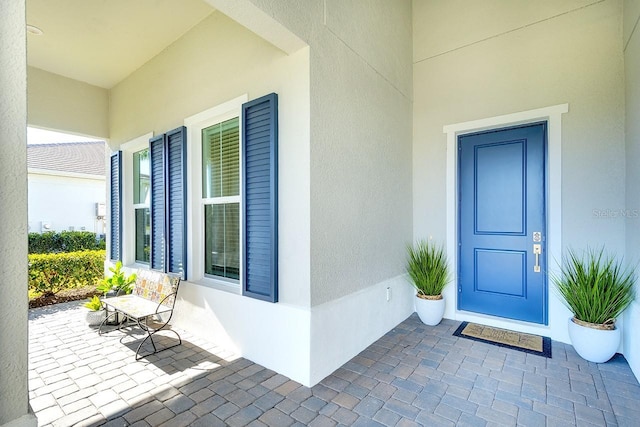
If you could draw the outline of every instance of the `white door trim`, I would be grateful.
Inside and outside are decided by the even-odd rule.
[[[443,132],[447,134],[446,189],[446,240],[447,252],[452,268],[452,282],[457,284],[458,258],[458,243],[457,168],[458,161],[457,136],[464,134],[541,121],[546,121],[548,128],[547,155],[547,255],[549,270],[552,274],[557,268],[556,260],[561,260],[562,240],[561,186],[562,142],[561,122],[562,114],[567,113],[569,108],[568,103],[504,115],[443,126]],[[567,342],[566,317],[557,313],[563,313],[562,303],[553,292],[549,292],[548,301],[548,326],[459,311],[457,309],[457,286],[448,286],[445,290],[445,296],[451,303],[447,305],[445,317],[453,319],[479,322],[493,326],[507,328],[524,332],[551,335],[551,338]]]

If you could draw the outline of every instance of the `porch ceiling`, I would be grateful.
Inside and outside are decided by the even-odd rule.
[[[215,10],[203,0],[27,0],[27,24],[33,25],[44,31],[43,35],[28,34],[28,65],[107,89],[111,88],[160,52]]]

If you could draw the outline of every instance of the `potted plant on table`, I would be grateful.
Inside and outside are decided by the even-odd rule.
[[[100,324],[105,318],[106,312],[100,299],[98,296],[94,296],[88,300],[83,306],[90,310],[86,313],[86,321],[89,326],[95,326]]]
[[[616,352],[619,346],[621,335],[615,324],[616,319],[630,304],[634,299],[635,268],[625,268],[612,256],[604,255],[604,248],[597,251],[588,249],[581,257],[570,249],[563,260],[559,275],[551,277],[566,306],[572,311],[573,316],[568,323],[570,339],[577,353],[586,360],[597,363],[603,363],[609,360]]]
[[[133,285],[136,280],[137,276],[136,274],[126,275],[122,268],[123,266],[121,261],[117,261],[115,266],[108,268],[112,275],[104,278],[97,287],[97,290],[102,293],[107,298],[130,294],[133,289]],[[108,325],[120,324],[124,319],[121,318],[120,314],[114,314],[110,311],[107,315],[110,315]]]
[[[110,267],[109,270],[112,274],[108,277],[105,277],[98,286],[97,289],[99,292],[103,293],[105,297],[112,297],[131,293],[133,289],[133,284],[137,278],[135,273],[127,276],[124,271],[122,271],[122,261],[117,261],[114,267]]]
[[[445,286],[450,280],[448,261],[444,249],[429,241],[418,241],[415,246],[407,245],[408,259],[406,268],[411,280],[411,283],[417,291],[415,303],[417,313],[423,323],[434,326],[440,323],[444,314],[445,302],[442,292]]]

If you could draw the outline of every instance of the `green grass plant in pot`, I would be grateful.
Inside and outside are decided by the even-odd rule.
[[[570,339],[577,353],[586,360],[597,363],[603,363],[609,360],[616,352],[619,346],[621,334],[615,323],[616,319],[634,300],[635,269],[623,267],[621,262],[616,260],[615,257],[605,254],[603,249],[598,250],[588,249],[581,255],[570,249],[563,260],[559,275],[551,276],[556,288],[573,314],[568,323]]]
[[[446,254],[443,248],[430,241],[420,241],[413,245],[407,245],[408,258],[406,269],[409,275],[411,283],[417,291],[415,303],[417,313],[423,323],[432,326],[439,324],[442,319],[445,308],[445,301],[442,293],[445,287],[450,280],[450,273]]]

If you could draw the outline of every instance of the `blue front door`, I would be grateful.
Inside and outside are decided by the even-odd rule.
[[[546,122],[458,136],[459,162],[459,242],[458,309],[531,322],[547,324],[547,297],[545,227],[545,168]]]

